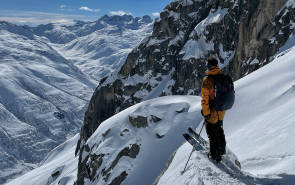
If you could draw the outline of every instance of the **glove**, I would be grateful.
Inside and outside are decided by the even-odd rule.
[[[201,113],[205,120],[209,120],[211,116],[211,114],[209,114],[205,116],[204,115],[202,110],[201,109]]]

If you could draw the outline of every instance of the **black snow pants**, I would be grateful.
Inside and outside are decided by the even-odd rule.
[[[223,122],[221,121],[219,121],[215,124],[214,124],[206,122],[206,131],[209,139],[210,145],[210,156],[215,160],[220,161],[223,154],[225,154],[226,150],[226,142],[223,127]]]

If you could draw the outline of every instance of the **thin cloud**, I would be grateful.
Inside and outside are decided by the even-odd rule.
[[[64,5],[60,5],[60,9],[63,10],[67,7],[67,6],[63,4]]]
[[[79,10],[91,12],[98,12],[101,10],[99,9],[92,9],[88,7],[84,6],[82,7],[80,7]]]
[[[155,12],[151,14],[153,15],[152,16],[156,17],[160,17],[160,13],[159,12]]]
[[[72,8],[69,8],[67,5],[63,4],[59,6],[59,10],[64,11],[70,12],[74,12],[76,10]]]
[[[110,11],[109,14],[112,15],[121,15],[119,16],[126,15],[133,15],[130,13],[128,13],[122,10],[118,10],[120,11]]]
[[[93,10],[89,8],[84,6],[85,7],[80,7],[79,10],[86,11],[93,12]]]
[[[56,23],[69,24],[73,23],[73,19],[74,20],[93,21],[97,19],[97,17],[82,15],[69,14],[49,13],[45,12],[27,11],[19,11],[5,10],[1,10],[0,13],[0,19],[1,21],[5,21],[17,24],[26,24],[34,26],[37,25],[41,24]]]
[[[34,26],[42,24],[54,23],[67,25],[71,25],[75,22],[74,21],[73,19],[61,18],[42,18],[42,19],[34,17],[35,18],[31,18],[13,17],[0,17],[0,21],[5,21],[10,22],[15,24],[19,24],[23,25],[23,24],[27,25]]]

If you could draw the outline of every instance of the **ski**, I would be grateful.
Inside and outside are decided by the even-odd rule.
[[[189,134],[185,133],[184,135],[183,133],[183,136],[186,140],[187,141],[193,146],[196,151],[197,151],[205,150],[205,148],[195,139],[191,136]]]
[[[192,137],[198,141],[205,147],[206,147],[207,143],[207,141],[205,140],[198,134],[190,127],[189,126],[188,131],[192,136]]]

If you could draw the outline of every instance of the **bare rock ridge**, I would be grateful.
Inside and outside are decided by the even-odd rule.
[[[293,29],[290,29],[290,20],[294,20],[294,11],[289,11],[283,10],[277,15],[278,12],[286,2],[286,0],[281,1],[269,0],[262,0],[259,4],[255,3],[251,4],[251,2],[248,4],[249,8],[252,13],[243,19],[241,21],[239,28],[239,38],[238,42],[236,59],[234,61],[234,76],[237,80],[244,75],[255,70],[260,66],[269,62],[270,62],[270,56],[273,56],[277,51],[280,46],[285,43],[289,36],[293,31]],[[255,65],[251,65],[251,58],[252,60],[256,57],[260,62]],[[275,44],[271,43],[270,39],[273,38],[274,36],[279,43]],[[250,63],[244,63],[249,59]],[[280,29],[282,31],[280,34]]]
[[[143,40],[128,56],[125,63],[119,71],[108,76],[101,80],[91,99],[88,109],[85,114],[84,121],[76,151],[77,155],[85,154],[86,142],[104,120],[132,105],[151,98],[167,95],[198,95],[200,91],[200,86],[205,70],[205,62],[208,56],[215,55],[224,71],[232,75],[236,80],[271,62],[273,57],[294,33],[295,11],[294,1],[260,0],[174,0],[160,13],[160,18],[155,22],[152,35]],[[84,184],[86,164],[79,160],[78,180],[76,184],[80,185]]]

